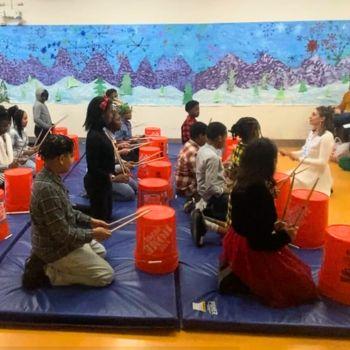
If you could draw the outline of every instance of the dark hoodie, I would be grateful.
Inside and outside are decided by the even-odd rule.
[[[45,89],[39,87],[36,91],[36,100],[33,107],[33,112],[34,122],[37,127],[44,129],[48,129],[52,126],[52,122],[50,114],[48,108],[45,103],[41,101],[41,96]]]

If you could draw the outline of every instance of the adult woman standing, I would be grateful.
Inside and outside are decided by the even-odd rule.
[[[331,132],[333,128],[333,121],[334,111],[333,107],[320,106],[315,109],[310,116],[309,121],[312,129],[309,134],[304,145],[301,150],[289,152],[280,149],[280,154],[283,156],[288,156],[293,160],[298,162],[303,161],[303,165],[299,168],[300,172],[295,178],[294,185],[295,188],[302,188],[311,189],[317,178],[319,178],[316,188],[316,190],[324,193],[329,196],[331,193],[333,182],[329,165],[329,161],[334,147],[334,138]]]

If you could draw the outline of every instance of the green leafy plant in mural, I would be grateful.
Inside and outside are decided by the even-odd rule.
[[[129,73],[123,76],[120,88],[120,94],[123,95],[132,95],[132,83],[131,78]]]
[[[230,69],[227,80],[227,91],[229,92],[233,92],[235,87],[236,75],[236,73],[234,69]]]
[[[305,81],[301,81],[298,91],[299,93],[303,93],[308,91]]]
[[[96,94],[96,96],[102,96],[104,95],[106,90],[106,86],[104,80],[100,78],[99,78],[95,80],[95,85],[94,90]]]
[[[276,97],[277,100],[281,100],[285,99],[285,90],[282,86],[278,91]]]
[[[254,85],[253,89],[253,93],[255,97],[260,97],[260,93],[258,85]]]
[[[185,85],[184,93],[183,98],[183,104],[185,104],[191,100],[193,99],[193,92],[191,84],[189,84],[189,83]]]
[[[164,86],[161,86],[160,89],[159,96],[161,97],[165,97],[166,91]]]
[[[348,75],[343,75],[341,79],[342,83],[344,84],[348,84],[350,81],[350,74]]]
[[[62,100],[62,96],[60,91],[58,88],[55,94],[55,100],[56,102],[60,102]]]
[[[76,79],[73,77],[68,77],[67,82],[67,88],[70,89],[76,87],[78,87],[80,84],[80,82]]]
[[[216,91],[213,98],[213,102],[217,104],[221,102],[221,97],[219,91]]]
[[[5,102],[10,102],[8,95],[7,85],[6,84],[4,80],[1,80],[0,83],[0,103]]]

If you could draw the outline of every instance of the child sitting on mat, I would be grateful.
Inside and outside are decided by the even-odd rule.
[[[16,105],[9,108],[8,112],[13,121],[13,126],[10,130],[10,135],[12,140],[12,144],[15,157],[18,158],[21,167],[31,168],[34,172],[35,168],[35,162],[31,158],[37,151],[37,147],[28,147],[29,139],[24,129],[27,125],[28,121],[28,116],[26,112],[20,109]]]
[[[129,179],[128,183],[113,183],[112,188],[113,186],[113,196],[116,201],[131,201],[135,200],[137,191],[137,183],[132,177],[129,170],[133,168],[133,164],[122,160],[124,168],[128,175]],[[121,120],[119,112],[118,113],[119,107],[117,110],[113,111],[113,117],[111,122],[104,130],[108,137],[115,142],[115,134],[121,127]],[[116,174],[122,174],[122,169],[118,159],[116,159],[116,163],[115,170]]]
[[[175,175],[176,183],[176,194],[187,198],[184,208],[186,212],[192,211],[191,206],[194,205],[197,194],[196,167],[196,159],[199,148],[205,144],[206,140],[207,125],[201,122],[197,122],[190,127],[190,140],[185,143],[178,156]]]
[[[32,192],[30,211],[32,223],[32,249],[30,257],[26,262],[23,278],[23,286],[27,289],[34,289],[42,286],[49,282],[54,286],[59,286],[77,284],[99,287],[105,286],[111,283],[114,277],[114,269],[105,261],[106,250],[98,241],[109,238],[111,233],[106,222],[92,218],[72,208],[67,192],[62,182],[60,175],[66,173],[74,162],[73,150],[74,144],[71,139],[63,135],[49,135],[40,148],[39,154],[45,163],[44,169],[36,176]]]
[[[121,126],[120,130],[116,132],[116,138],[119,143],[119,147],[126,148],[124,147],[130,148],[134,145],[140,142],[140,138],[132,136],[132,127],[131,123],[132,115],[132,108],[127,104],[123,104],[119,106],[119,111],[121,118]],[[137,162],[139,159],[139,148],[131,150],[128,154],[122,156],[124,160]]]
[[[188,115],[181,127],[181,135],[182,143],[184,144],[188,141],[190,140],[190,127],[196,122],[196,118],[198,118],[200,111],[199,102],[194,100],[190,100],[192,101],[187,102],[185,106],[185,110],[188,114]]]
[[[8,132],[11,124],[11,119],[9,115],[7,110],[0,104],[0,187],[4,187],[4,171],[9,168],[14,168],[19,166],[18,161],[14,157],[13,149],[12,144],[11,138]]]
[[[273,307],[288,307],[312,301],[317,297],[316,288],[312,278],[310,268],[292,253],[286,245],[294,239],[296,228],[284,222],[278,222],[274,202],[274,192],[275,182],[273,177],[277,160],[277,149],[274,143],[268,139],[260,138],[248,144],[241,158],[240,164],[231,197],[231,226],[223,241],[223,251],[219,276],[219,288],[222,293],[251,293],[256,296],[264,303]]]
[[[205,220],[206,217],[225,223],[227,214],[228,194],[228,188],[225,181],[224,174],[224,170],[221,158],[221,154],[227,138],[227,130],[225,125],[219,122],[211,122],[207,128],[207,143],[198,150],[196,161],[196,169],[197,189],[200,199],[196,204],[196,209],[192,212],[191,225],[191,232],[194,243],[199,247],[203,245],[203,238],[208,227],[221,234],[225,234],[227,229],[221,229],[220,226],[212,224],[210,221]]]

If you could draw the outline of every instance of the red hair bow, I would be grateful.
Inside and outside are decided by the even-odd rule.
[[[103,99],[99,106],[102,111],[106,111],[109,101],[108,95],[107,97],[106,94],[103,98]]]

